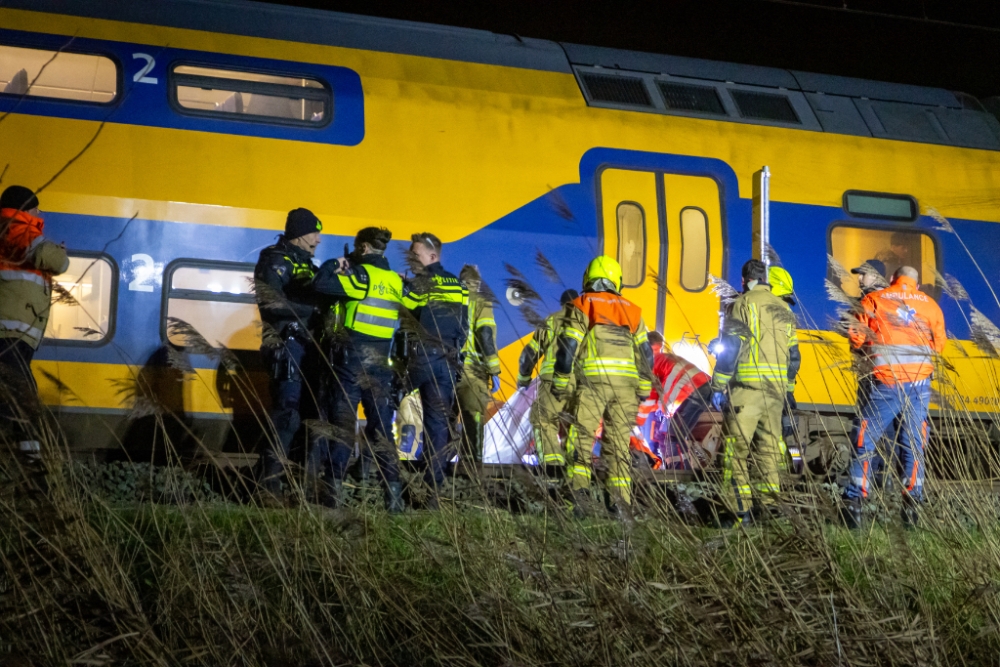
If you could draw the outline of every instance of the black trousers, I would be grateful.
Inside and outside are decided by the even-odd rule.
[[[365,433],[366,446],[362,446],[362,456],[366,459],[373,456],[383,483],[397,482],[399,478],[398,453],[392,433],[394,412],[397,408],[397,385],[394,371],[388,364],[390,341],[360,341],[348,340],[333,355],[333,373],[329,379],[330,385],[325,392],[328,401],[327,414],[334,431],[333,437],[329,439],[328,451],[323,451],[324,443],[319,444],[319,465],[329,479],[343,479],[346,475],[347,467],[355,448],[355,434],[357,426],[357,410],[360,403],[366,420]]]
[[[292,441],[301,425],[301,414],[300,405],[303,395],[303,380],[302,363],[306,353],[304,343],[294,338],[289,338],[283,345],[261,349],[270,378],[271,409],[268,415],[275,431],[267,435],[261,451],[261,481],[264,487],[274,492],[278,491],[284,470],[283,461],[288,458]]]
[[[0,338],[0,421],[0,428],[12,443],[37,439],[38,420],[41,415],[41,407],[38,395],[37,386],[31,371],[31,363],[35,350],[27,343],[18,339]]]

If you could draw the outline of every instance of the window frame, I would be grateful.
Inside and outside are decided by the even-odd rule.
[[[616,260],[622,265],[621,257],[622,241],[622,234],[619,225],[619,218],[618,213],[621,206],[626,204],[634,206],[638,208],[642,216],[642,249],[641,278],[639,282],[634,284],[624,284],[624,266],[622,272],[622,289],[634,289],[640,287],[644,284],[647,272],[646,267],[648,239],[647,236],[647,222],[648,218],[645,209],[640,203],[633,200],[621,200],[616,204],[615,213],[615,219],[617,240],[616,255]]]
[[[67,256],[71,258],[79,258],[108,261],[112,272],[110,283],[108,329],[104,336],[99,339],[86,338],[82,339],[62,339],[43,336],[42,344],[46,346],[80,347],[93,348],[103,347],[111,342],[116,334],[116,330],[119,290],[119,285],[121,278],[119,266],[114,257],[104,251],[88,251],[67,249]],[[49,319],[51,318],[51,307]]]
[[[895,232],[907,232],[925,235],[931,239],[934,249],[935,268],[938,274],[944,275],[940,241],[932,230],[921,227],[859,222],[855,220],[834,220],[828,225],[826,233],[826,249],[829,257],[834,257],[832,245],[832,232],[839,227],[887,232],[891,234]],[[928,283],[925,279],[920,285],[930,284],[935,286],[935,294],[932,294],[936,302],[940,302],[940,289],[934,279]],[[828,264],[826,275],[836,285],[840,285],[837,277]],[[891,282],[891,276],[886,276],[886,281]],[[843,267],[849,271],[852,267]]]
[[[175,258],[164,269],[164,286],[162,290],[160,322],[160,333],[161,341],[165,344],[181,350],[186,348],[170,342],[168,334],[168,321],[169,303],[171,298],[201,301],[233,303],[247,303],[257,305],[255,294],[239,295],[228,293],[215,293],[202,290],[176,289],[172,287],[173,274],[180,268],[196,268],[247,271],[253,274],[256,266],[254,263],[237,262],[222,260],[209,260],[197,258]]]
[[[709,218],[706,211],[702,208],[697,206],[684,206],[679,213],[678,222],[680,230],[681,242],[680,264],[679,268],[678,281],[682,289],[691,293],[701,293],[709,286],[709,276],[711,265],[711,238],[710,234],[711,230]],[[683,220],[684,211],[689,210],[698,210],[702,215],[704,222],[705,244],[705,256],[704,281],[699,289],[690,289],[684,284],[685,252],[685,238]]]
[[[51,52],[100,57],[110,60],[116,71],[116,79],[115,94],[112,99],[106,102],[100,102],[25,94],[4,93],[0,90],[0,100],[26,100],[77,105],[95,108],[110,108],[118,105],[124,97],[124,66],[115,53],[110,51],[66,48],[53,48],[49,46],[40,46],[38,42],[27,39],[8,39],[4,37],[0,42],[0,46],[5,46]],[[68,44],[72,44],[74,38],[69,38]]]
[[[882,220],[894,222],[915,222],[920,216],[919,204],[915,197],[910,195],[860,190],[852,190],[845,191],[842,197],[842,209],[847,215],[857,219],[864,220],[868,219],[877,220]],[[874,214],[861,214],[852,212],[848,206],[848,198],[850,195],[873,196],[882,198],[908,201],[911,206],[911,217],[907,218],[902,218],[897,216]]]
[[[214,63],[181,59],[169,62],[167,66],[167,91],[168,103],[172,110],[181,115],[221,120],[314,129],[318,130],[328,128],[333,122],[335,111],[335,100],[332,87],[327,81],[314,75],[295,74],[290,71],[276,71],[232,66]],[[316,99],[328,102],[329,111],[323,121],[319,122],[250,114],[187,108],[179,102],[177,91],[179,85],[202,87],[197,84],[208,81],[227,86],[219,89],[275,96],[275,89],[293,89],[297,91],[316,91],[312,94],[300,95],[304,99]],[[282,84],[267,83],[225,78],[176,73],[176,68],[184,66],[197,67],[241,73],[307,79],[321,83],[320,88],[286,86]]]

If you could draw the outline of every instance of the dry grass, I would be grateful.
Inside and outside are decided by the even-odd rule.
[[[333,512],[306,505],[278,511],[188,495],[173,503],[116,502],[56,456],[49,456],[48,493],[36,492],[40,475],[6,457],[0,525],[4,572],[0,581],[0,653],[25,664],[202,664],[206,665],[447,664],[489,665],[720,664],[761,665],[992,664],[1000,653],[1000,538],[998,501],[987,489],[965,485],[935,487],[919,531],[903,531],[888,496],[869,507],[887,518],[856,534],[826,522],[833,512],[829,488],[818,485],[785,496],[785,517],[762,527],[721,530],[683,523],[666,503],[656,501],[630,533],[611,520],[571,521],[555,510],[520,514],[499,510],[482,496],[444,505],[440,513],[416,512],[393,518],[371,504]]]

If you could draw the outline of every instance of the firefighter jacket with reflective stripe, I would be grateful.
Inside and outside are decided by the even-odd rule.
[[[465,370],[484,380],[493,375],[500,375],[501,369],[496,344],[496,323],[494,317],[493,304],[487,297],[481,294],[470,295],[468,308],[469,318],[469,334],[463,349]]]
[[[402,300],[404,306],[413,312],[418,324],[418,340],[413,343],[442,349],[445,353],[459,353],[466,343],[469,329],[469,295],[467,287],[453,274],[443,269],[439,262],[423,267],[423,271],[405,285]]]
[[[294,323],[306,330],[317,305],[317,300],[310,286],[316,272],[311,255],[303,249],[291,244],[282,235],[276,244],[266,248],[261,252],[254,272],[256,301],[262,321],[272,328],[277,335],[284,336],[289,326]],[[267,332],[265,332],[265,346],[269,344]]]
[[[934,354],[943,352],[946,341],[944,319],[941,309],[931,297],[918,289],[916,281],[907,277],[899,277],[887,288],[870,293],[862,299],[856,323],[852,323],[849,332],[852,347],[867,355],[874,369],[874,378],[886,384],[915,382],[930,377],[934,368]]]
[[[725,321],[720,339],[721,344],[712,381],[713,387],[720,389],[732,380],[743,385],[782,384],[787,392],[793,391],[800,360],[795,317],[787,303],[772,294],[769,285],[759,284],[740,296],[733,302],[730,315]]]
[[[320,267],[312,284],[317,293],[339,300],[344,304],[344,314],[343,325],[352,337],[358,337],[362,340],[391,340],[398,326],[403,290],[402,278],[390,269],[388,262],[381,254],[363,255],[357,263],[352,263],[345,273],[338,273],[338,260],[329,260]]]
[[[641,309],[619,295],[608,292],[585,292],[573,302],[559,336],[553,380],[553,386],[560,389],[568,386],[570,373],[574,372],[592,382],[635,381],[637,394],[646,395],[651,391],[653,354],[648,339],[646,326],[641,317]]]
[[[0,214],[0,251],[0,338],[12,338],[22,340],[36,350],[43,337],[51,309],[51,277],[65,272],[69,266],[69,259],[64,247],[45,239],[42,219],[14,209],[1,209]]]
[[[658,406],[671,417],[681,403],[700,387],[709,382],[711,378],[697,367],[679,356],[669,353],[658,353],[654,355],[653,373],[654,379],[652,391],[648,399],[639,405],[640,416],[647,415],[656,410]]]
[[[535,331],[531,339],[522,351],[519,361],[519,368],[518,383],[525,384],[530,382],[536,364],[541,360],[541,364],[538,375],[541,381],[552,381],[556,359],[556,349],[558,338],[570,309],[574,308],[571,304],[548,316]]]

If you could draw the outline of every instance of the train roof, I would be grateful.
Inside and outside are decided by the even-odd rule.
[[[27,10],[394,53],[555,72],[574,73],[590,106],[722,120],[901,140],[1000,150],[1000,123],[974,97],[942,89],[725,62],[572,44],[468,29],[270,4],[248,0],[158,0],[152,3],[123,0],[8,0],[4,6]]]

